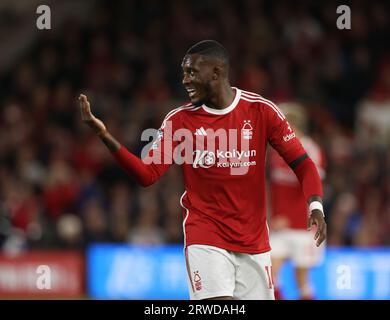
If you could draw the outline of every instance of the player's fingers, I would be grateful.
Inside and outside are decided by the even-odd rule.
[[[307,221],[307,230],[310,231],[311,230],[312,222],[312,217],[310,216]]]
[[[319,233],[319,237],[317,241],[317,247],[321,245],[321,244],[326,238],[326,225],[324,222],[319,228],[320,232]]]
[[[79,99],[83,106],[89,106],[89,103],[87,98],[86,95],[80,94]]]
[[[82,95],[80,94],[78,98],[80,107],[80,111],[82,119],[84,120],[84,105]]]
[[[321,233],[319,238],[318,239],[316,244],[318,248],[319,247],[325,239],[325,234]]]
[[[321,223],[318,223],[318,221],[313,221],[313,224],[316,224],[317,228],[314,238],[316,240],[318,239],[321,233]]]
[[[318,227],[317,230],[315,234],[314,239],[317,240],[318,239],[320,235],[320,231]]]
[[[85,116],[87,112],[86,113],[86,108],[85,104],[80,97],[80,108],[81,116],[84,117],[85,117]]]
[[[81,111],[86,115],[90,115],[91,113],[90,105],[88,101],[86,96],[81,94],[79,100],[80,98]]]
[[[87,121],[91,120],[92,116],[91,110],[90,109],[90,105],[86,97],[86,96],[81,94],[79,97],[81,117],[83,121]]]
[[[83,108],[85,103],[85,96],[84,95],[80,95],[78,99],[80,104],[80,107]]]

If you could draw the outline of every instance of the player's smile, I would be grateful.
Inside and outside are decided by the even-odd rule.
[[[197,92],[195,88],[186,88],[187,91],[189,96],[191,99],[195,97]]]
[[[205,94],[201,94],[205,91],[204,90],[201,85],[202,84],[196,84],[192,82],[191,82],[187,84],[189,85],[185,85],[185,88],[191,101],[193,104],[197,104],[201,103],[204,99]]]

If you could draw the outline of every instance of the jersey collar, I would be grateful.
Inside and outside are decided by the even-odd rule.
[[[227,107],[223,109],[220,109],[210,108],[203,104],[202,107],[206,112],[217,115],[222,115],[226,114],[230,112],[237,106],[241,96],[241,90],[237,89],[239,88],[232,87],[232,89],[235,89],[236,93],[235,97],[232,103]]]

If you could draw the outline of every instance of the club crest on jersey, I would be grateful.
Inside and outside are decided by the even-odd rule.
[[[253,133],[252,132],[253,128],[250,123],[252,121],[248,120],[244,120],[244,124],[241,130],[242,132],[243,139],[249,140],[253,138],[252,137]]]

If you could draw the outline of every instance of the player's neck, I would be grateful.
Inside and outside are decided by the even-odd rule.
[[[222,109],[226,108],[230,105],[231,105],[234,100],[236,94],[235,90],[232,89],[229,83],[222,85],[221,87],[215,95],[210,101],[207,105],[208,107],[216,109]]]

